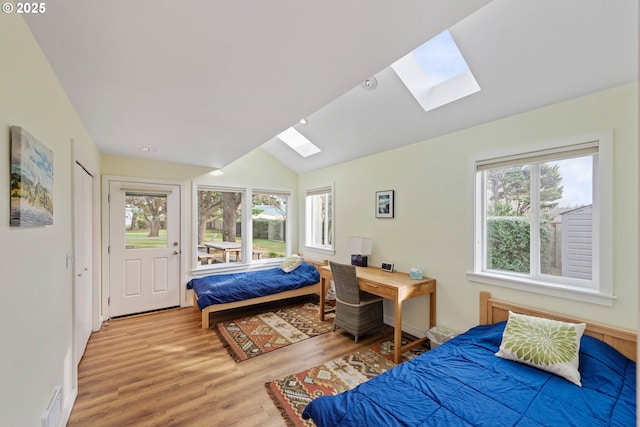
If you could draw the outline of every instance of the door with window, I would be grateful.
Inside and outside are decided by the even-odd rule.
[[[115,317],[178,306],[180,298],[179,286],[180,278],[180,187],[176,185],[166,185],[120,181],[109,182],[109,317]]]

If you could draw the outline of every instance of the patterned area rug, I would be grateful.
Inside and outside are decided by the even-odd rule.
[[[325,395],[334,395],[353,388],[362,383],[395,366],[393,359],[394,342],[389,341],[377,344],[366,350],[360,351],[295,374],[289,375],[283,379],[271,381],[265,384],[268,392],[275,404],[280,410],[283,417],[289,426],[315,426],[311,420],[303,420],[301,416],[304,409],[310,401],[317,397]],[[401,363],[426,351],[427,347],[418,347],[402,355]]]
[[[238,362],[247,360],[272,351],[331,331],[333,327],[333,313],[326,313],[324,322],[319,320],[319,304],[315,302],[307,302],[293,305],[258,314],[216,324],[216,331],[231,355]]]

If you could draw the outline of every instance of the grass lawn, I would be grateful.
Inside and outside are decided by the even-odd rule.
[[[159,230],[159,237],[148,237],[149,231],[147,230],[137,230],[133,231],[127,230],[126,233],[126,244],[128,249],[132,247],[136,249],[145,248],[152,248],[167,247],[167,234],[166,230]]]
[[[145,248],[150,248],[167,247],[167,235],[166,230],[160,230],[159,237],[148,237],[148,230],[126,230],[126,243],[127,247],[136,249]],[[286,250],[285,242],[262,239],[253,239],[253,247],[254,251],[261,251],[265,253],[264,257],[268,256],[273,257],[284,257]],[[211,231],[206,231],[205,238],[206,241],[222,241],[220,233],[215,233]],[[239,244],[241,240],[237,237],[236,240]]]

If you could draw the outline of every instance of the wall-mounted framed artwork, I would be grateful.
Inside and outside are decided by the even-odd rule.
[[[386,191],[380,191],[376,192],[376,218],[394,218],[394,190],[388,190]]]
[[[20,127],[11,126],[11,169],[10,192],[10,227],[25,227],[49,225],[53,224],[53,152],[38,140]]]

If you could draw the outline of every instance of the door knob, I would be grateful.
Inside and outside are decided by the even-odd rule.
[[[173,242],[173,245],[174,247],[179,245],[180,244],[176,241],[177,242]]]
[[[179,253],[179,251],[174,251],[173,253],[174,255],[178,255]]]

